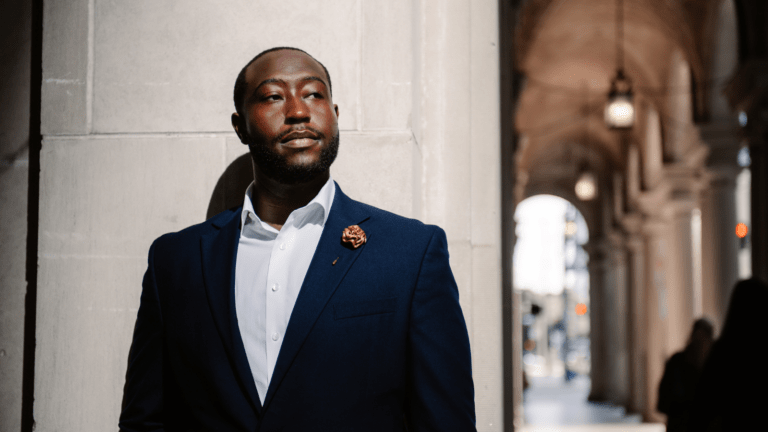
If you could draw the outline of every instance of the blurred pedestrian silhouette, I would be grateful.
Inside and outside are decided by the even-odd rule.
[[[667,415],[667,432],[676,432],[687,431],[688,420],[698,382],[706,359],[713,342],[713,326],[709,320],[702,318],[695,322],[687,345],[684,350],[676,353],[668,360],[665,366],[664,374],[659,386],[659,393],[657,409]]]
[[[764,410],[768,403],[768,372],[764,350],[768,341],[768,328],[765,318],[765,309],[768,305],[768,286],[759,280],[751,279],[738,282],[734,288],[720,338],[716,341],[704,366],[693,402],[688,430],[705,432],[714,431],[746,431],[767,430]]]

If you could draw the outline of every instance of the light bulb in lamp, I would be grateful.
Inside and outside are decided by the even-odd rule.
[[[594,199],[597,195],[597,184],[596,179],[594,174],[590,172],[583,172],[579,177],[575,185],[575,192],[578,198],[583,201],[589,201]]]
[[[631,128],[633,126],[635,117],[634,108],[632,101],[632,96],[627,94],[618,94],[612,96],[607,103],[605,110],[605,122],[610,128],[621,129]]]

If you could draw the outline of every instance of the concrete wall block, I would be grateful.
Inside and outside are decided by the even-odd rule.
[[[425,186],[423,190],[424,220],[443,226],[450,240],[469,240],[471,235],[471,190],[469,180],[471,176],[471,124],[469,111],[471,106],[470,42],[471,36],[469,2],[446,2],[428,1],[422,6],[421,17],[423,44],[422,48],[420,89],[422,101],[419,120],[423,138],[420,144],[425,163],[424,170]]]
[[[412,161],[413,153],[418,151],[410,133],[405,132],[380,134],[381,133],[342,133],[338,157],[331,170],[332,175],[345,193],[352,198],[407,217],[413,217],[413,184],[416,180],[412,169]]]
[[[498,2],[490,0],[476,1],[471,2],[471,61],[470,66],[471,80],[471,107],[470,111],[471,129],[471,194],[472,210],[471,237],[474,245],[495,245],[500,248],[501,230],[501,163],[500,110],[498,32]]]
[[[40,232],[40,252],[42,256],[71,255],[140,256],[145,257],[151,240],[164,233],[174,231],[204,220],[213,189],[224,168],[224,139],[191,137],[145,138],[118,137],[106,139],[45,139],[41,159]]]
[[[76,256],[41,257],[39,271],[35,374],[35,412],[36,430],[47,431],[59,430],[77,431],[115,430],[117,424],[131,338],[139,302],[142,276],[146,268],[146,258],[95,257],[82,255]]]
[[[356,129],[360,79],[359,0],[307,2],[293,0],[280,2],[235,0],[224,7],[214,0],[164,1],[141,0],[126,2],[95,0],[94,81],[94,130],[98,132],[124,132],[231,131],[230,116],[233,111],[232,93],[235,80],[241,68],[260,51],[276,46],[294,46],[304,49],[326,65],[334,83],[334,100],[341,109],[340,125],[341,129]]]
[[[501,266],[498,246],[475,246],[471,248],[472,303],[471,307],[472,329],[473,377],[476,391],[475,400],[478,431],[503,431],[503,361],[501,348],[503,344],[502,335],[502,311]]]
[[[362,129],[405,129],[410,127],[412,98],[412,39],[411,18],[412,6],[408,0],[398,0],[387,2],[363,2],[362,34]]]
[[[88,132],[88,104],[87,100],[88,60],[88,40],[89,18],[88,0],[73,0],[65,2],[44,2],[43,44],[43,74],[41,124],[42,133],[46,135],[65,134],[83,134]]]

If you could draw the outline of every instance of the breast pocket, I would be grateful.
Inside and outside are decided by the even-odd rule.
[[[343,302],[334,305],[334,318],[337,320],[381,314],[393,313],[396,311],[397,303],[397,298],[393,297],[363,301]]]

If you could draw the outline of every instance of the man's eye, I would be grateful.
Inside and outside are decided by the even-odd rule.
[[[314,92],[310,94],[309,93],[308,97],[313,98],[322,98],[322,94],[321,94],[318,92]]]
[[[279,100],[281,99],[280,95],[276,94],[272,94],[264,97],[264,100],[274,101]]]

